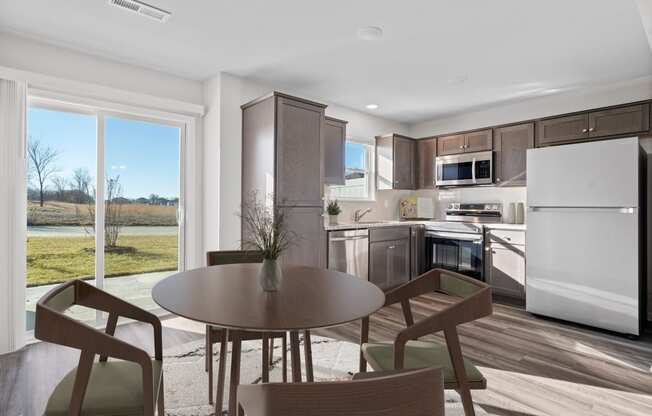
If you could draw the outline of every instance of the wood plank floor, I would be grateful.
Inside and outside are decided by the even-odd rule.
[[[493,316],[459,327],[463,353],[478,365],[487,379],[488,390],[472,392],[474,401],[491,414],[520,416],[555,415],[652,415],[652,338],[649,334],[634,341],[621,336],[531,315],[519,308],[495,304]],[[372,317],[370,339],[376,341],[392,340],[397,332],[404,327],[400,306],[383,309]],[[415,320],[446,306],[449,301],[444,297],[433,294],[416,299],[412,303]],[[320,332],[325,335],[354,341],[358,339],[359,325],[349,325]],[[443,342],[443,337],[432,335],[431,339]]]
[[[493,316],[459,327],[464,354],[478,364],[488,380],[488,390],[473,392],[474,401],[492,415],[528,416],[553,415],[652,415],[652,336],[646,335],[636,342],[621,336],[533,316],[515,307],[496,305]],[[76,363],[78,351],[37,342],[16,353],[0,356],[0,416],[34,416],[42,414],[48,396],[56,384]],[[163,342],[165,348],[203,338],[203,325],[180,319],[164,320]],[[404,325],[399,307],[384,308],[371,319],[371,339],[375,341],[391,340]],[[151,350],[151,328],[140,324],[131,324],[118,327],[117,336]],[[412,302],[415,319],[447,306],[447,300],[437,295],[427,295]],[[352,324],[343,327],[318,331],[319,334],[357,342],[360,326]],[[432,336],[434,340],[443,341],[442,337]]]

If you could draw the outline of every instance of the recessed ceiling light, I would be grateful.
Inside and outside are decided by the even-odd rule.
[[[369,104],[365,106],[367,109],[374,110],[379,108],[379,105],[377,104]]]
[[[358,28],[357,35],[359,39],[368,41],[380,39],[383,34],[382,28],[375,26],[367,26],[369,27]]]

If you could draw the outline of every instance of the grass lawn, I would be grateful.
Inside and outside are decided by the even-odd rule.
[[[27,244],[27,285],[31,286],[61,282],[76,278],[94,277],[95,273],[94,252],[83,250],[94,247],[94,239],[90,237],[29,237]],[[119,237],[117,245],[122,246],[134,247],[135,252],[122,254],[112,253],[105,253],[105,277],[111,277],[142,273],[173,270],[177,269],[178,248],[177,237],[173,235],[128,235]]]

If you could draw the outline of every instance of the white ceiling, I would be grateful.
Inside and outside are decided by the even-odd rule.
[[[415,122],[468,109],[558,92],[579,87],[631,79],[652,75],[652,55],[636,0],[403,0],[333,0],[327,1],[291,0],[146,0],[153,5],[172,11],[172,16],[167,23],[161,24],[108,5],[106,0],[0,0],[0,30],[17,33],[43,41],[197,80],[204,80],[221,71],[243,76],[330,102],[404,122]],[[382,26],[385,36],[379,41],[363,41],[356,38],[356,29],[369,25]],[[380,104],[379,110],[369,111],[363,107],[370,103]]]

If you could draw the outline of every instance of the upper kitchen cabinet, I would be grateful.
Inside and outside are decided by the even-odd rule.
[[[347,122],[342,120],[337,119],[330,117],[325,117],[324,130],[324,167],[325,171],[324,180],[324,184],[339,185],[345,185],[345,154],[346,128]]]
[[[416,142],[414,139],[396,134],[376,137],[376,182],[378,190],[397,189],[416,189]]]
[[[588,112],[583,114],[545,119],[537,122],[538,136],[536,140],[537,147],[570,142],[586,139],[589,137],[588,132]]]
[[[439,156],[463,153],[465,145],[465,139],[463,134],[457,134],[459,135],[454,135],[439,137],[437,140],[437,155]]]
[[[493,140],[493,131],[489,129],[466,133],[465,135],[465,144],[464,153],[488,151],[492,150]]]
[[[439,156],[463,153],[478,152],[492,150],[493,140],[493,131],[490,129],[482,130],[447,136],[438,137],[437,152]]]
[[[534,147],[534,123],[523,124],[494,128],[495,172],[495,183],[502,186],[526,186],[526,150]]]
[[[323,176],[322,143],[325,106],[293,98],[282,96],[277,96],[276,121],[277,164],[276,171],[276,202],[281,205],[304,206],[321,206],[323,202]]]
[[[588,133],[590,137],[599,137],[625,134],[649,131],[650,104],[642,104],[599,111],[589,113]]]
[[[588,140],[594,138],[600,138],[644,132],[649,131],[650,104],[638,104],[565,116],[546,119],[537,122],[538,136],[536,140],[537,147],[558,144],[562,144]]]
[[[434,176],[435,158],[437,155],[437,138],[420,139],[416,142],[417,148],[418,189],[434,189]]]

